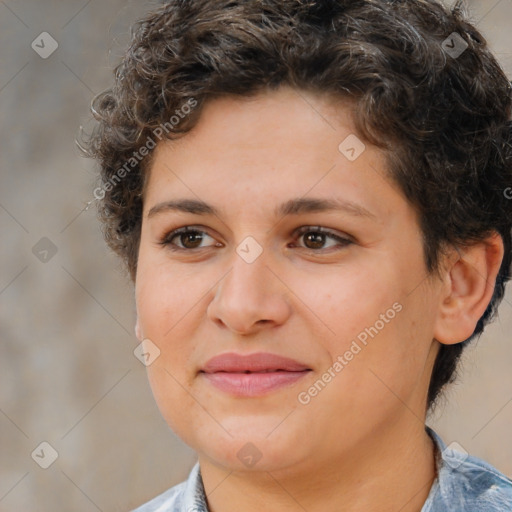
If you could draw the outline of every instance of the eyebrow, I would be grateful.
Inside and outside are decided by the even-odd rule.
[[[339,199],[301,198],[295,198],[287,201],[276,207],[273,214],[277,217],[282,217],[292,215],[298,215],[306,213],[315,213],[329,211],[343,211],[353,216],[364,217],[375,220],[376,216],[364,207],[354,202]],[[220,216],[220,211],[213,206],[200,200],[190,199],[180,199],[162,202],[157,204],[150,209],[146,217],[150,218],[161,213],[172,211],[176,211],[200,215],[209,215]]]

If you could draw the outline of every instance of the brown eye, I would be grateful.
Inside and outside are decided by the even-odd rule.
[[[353,243],[349,238],[343,237],[319,227],[303,227],[297,231],[297,240],[303,239],[303,245],[299,245],[299,247],[316,251],[323,249],[329,249],[334,248],[337,246],[342,248]],[[330,243],[330,245],[324,245],[330,241],[328,240],[332,240],[336,243]]]
[[[178,238],[184,248],[191,249],[197,248],[202,243],[203,237],[201,233],[197,231],[187,231],[189,232],[177,234],[174,238]]]
[[[325,243],[326,236],[324,233],[314,232],[307,232],[303,237],[306,247],[312,249],[318,249],[322,248]]]
[[[213,238],[205,232],[201,230],[185,227],[173,231],[166,235],[160,243],[172,250],[177,251],[191,251],[195,249],[200,249],[213,246],[218,244],[201,245],[205,240],[209,238],[213,240]]]

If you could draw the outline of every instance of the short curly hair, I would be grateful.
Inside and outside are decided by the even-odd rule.
[[[455,345],[442,345],[435,362],[428,393],[428,408],[432,407],[445,384],[453,381],[461,351],[495,314],[510,276],[511,254],[511,201],[512,161],[511,84],[479,31],[470,23],[463,0],[449,8],[434,0],[170,0],[134,25],[131,44],[116,70],[113,87],[94,98],[91,109],[97,122],[91,135],[82,142],[88,155],[100,160],[101,182],[95,192],[107,243],[123,260],[135,281],[142,216],[143,193],[156,139],[176,138],[195,127],[205,103],[223,95],[249,96],[284,85],[355,102],[354,119],[359,137],[380,147],[387,157],[389,177],[396,182],[418,213],[422,230],[426,269],[431,273],[438,270],[443,247],[471,245],[496,232],[502,236],[505,252],[492,298],[470,338]]]

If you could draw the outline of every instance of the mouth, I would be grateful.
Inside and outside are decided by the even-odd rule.
[[[225,353],[210,359],[198,373],[216,388],[231,395],[242,397],[254,397],[264,395],[290,385],[307,375],[313,370],[302,363],[292,359],[269,353],[260,353],[245,355],[233,353]]]

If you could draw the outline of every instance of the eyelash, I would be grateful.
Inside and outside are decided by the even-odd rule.
[[[190,253],[204,249],[212,246],[192,248],[192,249],[179,247],[171,241],[173,239],[180,235],[191,233],[197,233],[209,236],[212,238],[206,231],[191,226],[188,226],[173,230],[165,235],[161,240],[159,244],[174,252],[186,252]],[[352,244],[354,241],[347,237],[342,237],[334,233],[319,226],[304,226],[295,231],[294,236],[294,241],[303,235],[309,233],[323,234],[330,238],[336,240],[341,248],[345,247]],[[306,247],[298,247],[314,252],[318,252],[324,249],[310,249]]]

